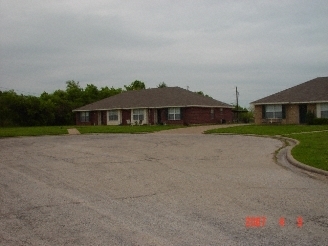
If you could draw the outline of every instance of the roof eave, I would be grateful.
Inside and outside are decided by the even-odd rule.
[[[328,103],[328,100],[322,100],[318,101],[303,101],[287,102],[253,102],[250,104],[255,105],[262,105],[279,104],[302,104],[319,103]]]
[[[169,106],[164,106],[148,107],[144,106],[136,107],[119,107],[107,108],[89,109],[76,109],[72,110],[72,112],[76,112],[95,111],[99,111],[116,110],[120,110],[141,109],[149,109],[153,108],[157,109],[166,108],[176,108],[180,107],[181,108],[189,107],[193,107],[212,108],[234,108],[233,106],[227,105],[217,106],[219,105],[210,106],[212,105],[167,105]]]

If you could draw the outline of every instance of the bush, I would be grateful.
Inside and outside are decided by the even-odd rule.
[[[308,111],[306,115],[306,123],[309,125],[313,125],[314,123],[314,119],[316,118],[314,112]]]
[[[313,120],[313,124],[316,125],[328,125],[328,118],[316,118]]]

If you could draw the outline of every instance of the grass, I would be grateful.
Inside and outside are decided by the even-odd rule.
[[[70,127],[58,126],[42,126],[38,127],[1,127],[0,130],[0,137],[9,137],[28,136],[32,136],[51,135],[56,135],[67,134],[67,128],[69,128]]]
[[[273,136],[278,135],[285,136],[291,138],[297,139],[301,143],[292,149],[292,154],[295,159],[305,164],[324,170],[328,171],[328,125],[249,125],[245,126],[239,126],[227,128],[223,128],[210,130],[205,133],[221,133],[244,134],[266,135]]]
[[[328,130],[328,125],[248,125],[244,126],[240,126],[225,128],[214,129],[212,130],[206,131],[206,133],[231,133],[244,134],[267,135],[273,136],[276,135],[284,135],[288,134],[306,132],[319,131]]]
[[[294,158],[300,161],[305,164],[321,169],[328,171],[328,132],[316,132],[318,133],[299,134],[289,135],[289,137],[296,139],[301,143],[292,149],[292,154]]]
[[[143,125],[141,126],[76,126],[75,128],[79,130],[81,134],[92,133],[148,133],[178,128],[184,127],[185,126],[177,125]]]
[[[147,133],[159,131],[184,127],[180,125],[155,125],[151,126],[146,125],[142,126],[52,126],[30,127],[0,127],[0,137],[7,137],[30,136],[55,135],[68,134],[67,129],[71,128],[75,128],[79,130],[81,134],[96,133]]]

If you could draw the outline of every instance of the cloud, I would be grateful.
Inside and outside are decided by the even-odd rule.
[[[286,1],[282,2],[266,1],[138,1],[36,1],[11,0],[13,1],[1,1],[0,25],[1,37],[0,79],[3,87],[39,93],[43,91],[51,92],[60,88],[65,88],[65,81],[72,79],[79,81],[82,86],[92,83],[99,87],[106,86],[122,87],[137,79],[145,81],[148,87],[155,87],[158,83],[163,81],[171,86],[178,86],[197,91],[201,90],[219,100],[231,103],[234,99],[234,89],[237,85],[240,89],[241,101],[246,107],[249,102],[277,91],[319,76],[327,76],[328,52],[327,42],[328,38],[328,4],[323,1]]]

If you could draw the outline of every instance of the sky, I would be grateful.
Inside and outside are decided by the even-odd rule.
[[[239,93],[239,104],[246,108],[253,101],[317,77],[328,76],[328,1],[324,0],[303,1],[299,0],[270,1],[262,0],[235,1],[217,0],[129,0],[125,1],[115,0],[0,0],[0,91],[12,89],[21,94],[39,95],[44,91],[51,93],[59,89],[65,89],[67,80],[78,81],[81,87],[85,88],[87,84],[93,84],[99,88],[106,87],[122,88],[136,80],[144,81],[147,88],[153,88],[163,81],[169,86],[177,86],[194,91],[201,91],[220,101],[231,104],[236,104],[235,90],[237,86]]]

